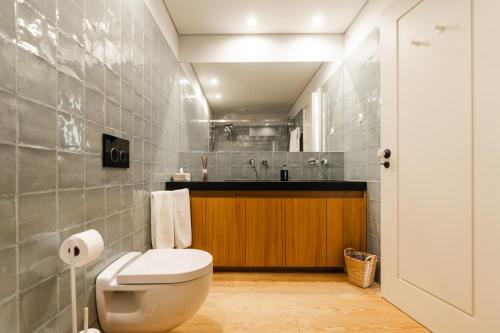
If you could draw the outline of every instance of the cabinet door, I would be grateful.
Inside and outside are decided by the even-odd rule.
[[[191,248],[203,250],[207,249],[206,248],[205,231],[206,225],[205,198],[195,197],[191,197],[190,201],[191,209],[191,216],[192,238],[192,244]]]
[[[283,224],[283,199],[271,198],[244,198],[245,203],[246,231],[246,266],[263,267],[267,266],[278,267],[283,266],[283,236],[284,231]]]
[[[213,256],[215,266],[245,266],[245,224],[244,207],[240,199],[233,197],[225,197],[223,198],[206,198],[206,248]]]
[[[326,198],[287,198],[285,210],[286,212],[286,247],[286,267],[326,267]]]
[[[344,199],[340,198],[328,198],[327,201],[327,266],[332,267],[344,267],[344,261],[343,254],[344,246],[343,241],[344,225]]]
[[[344,207],[343,212],[344,216],[343,237],[343,244],[344,248],[352,247],[353,248],[360,251],[366,251],[366,198],[348,198],[344,199]]]

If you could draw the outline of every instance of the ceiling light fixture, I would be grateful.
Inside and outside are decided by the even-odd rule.
[[[219,82],[217,78],[214,77],[210,79],[210,84],[214,86],[218,85]]]
[[[312,24],[315,26],[318,26],[322,24],[323,20],[321,16],[319,15],[315,15],[317,16],[314,16],[312,20]]]
[[[218,92],[215,96],[216,99],[220,100],[222,97],[223,96],[219,93]]]
[[[257,18],[255,16],[251,15],[249,16],[248,16],[246,21],[248,26],[256,26],[257,24]]]

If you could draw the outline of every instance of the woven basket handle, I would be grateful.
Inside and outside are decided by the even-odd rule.
[[[371,261],[372,260],[374,256],[372,255],[370,255],[366,257],[365,260],[366,261]]]
[[[350,255],[348,254],[352,253],[356,252],[356,250],[352,248],[346,248],[344,251],[344,255]]]

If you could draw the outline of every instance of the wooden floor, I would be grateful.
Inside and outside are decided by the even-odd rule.
[[[380,297],[378,288],[362,289],[349,284],[345,274],[307,273],[216,273],[209,296],[197,315],[172,332],[178,333],[247,332],[284,332],[288,333],[323,332],[364,332],[368,333],[383,332],[394,333],[399,332],[412,333],[428,331],[402,312]]]

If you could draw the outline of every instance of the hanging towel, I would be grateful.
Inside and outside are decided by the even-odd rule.
[[[300,152],[300,127],[296,127],[290,134],[290,142],[289,151],[292,152]]]
[[[151,222],[152,244],[154,249],[166,249],[174,247],[174,203],[172,191],[157,191],[151,193]]]
[[[190,204],[189,189],[182,189],[173,191],[174,210],[174,222],[175,248],[186,248],[191,246],[192,242],[191,223]]]

